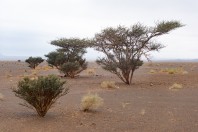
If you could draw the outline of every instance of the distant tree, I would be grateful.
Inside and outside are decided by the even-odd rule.
[[[63,73],[65,74],[65,77],[69,77],[73,78],[81,72],[87,68],[87,64],[86,59],[83,58],[83,56],[86,52],[86,48],[90,45],[90,41],[89,40],[73,38],[68,39],[64,38],[61,39],[52,41],[51,44],[56,46],[61,47],[56,51],[48,53],[50,54],[44,55],[47,57],[47,61],[49,65],[54,66]]]
[[[121,80],[127,84],[131,84],[134,71],[144,64],[142,60],[141,60],[143,56],[149,59],[149,52],[154,51],[158,51],[165,46],[161,45],[163,44],[158,43],[155,41],[153,39],[159,36],[169,33],[170,31],[183,26],[180,22],[176,21],[163,21],[158,23],[153,27],[148,27],[138,23],[128,28],[121,26],[116,27],[118,28],[112,28],[112,27],[104,29],[101,33],[96,34],[94,40],[94,45],[96,49],[97,50],[102,52],[106,55],[105,56],[104,58],[99,58],[97,61],[98,64],[102,66],[105,70],[109,71],[117,75]]]
[[[40,57],[30,57],[24,61],[28,63],[30,68],[35,69],[38,65],[44,61],[45,60]]]

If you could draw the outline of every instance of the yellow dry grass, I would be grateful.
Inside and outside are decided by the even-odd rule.
[[[118,88],[120,87],[116,86],[114,81],[103,81],[101,84],[102,89],[103,88],[107,88],[112,89]]]
[[[152,74],[153,74],[157,72],[157,71],[152,69],[148,72]]]
[[[43,70],[47,71],[54,68],[51,67],[49,66],[43,66],[42,69]]]
[[[183,88],[182,84],[174,83],[173,85],[168,88],[171,90],[176,90],[176,91]]]
[[[184,69],[180,67],[181,68],[168,68],[160,70],[160,72],[171,74],[188,74],[188,72],[184,70]]]
[[[145,109],[142,109],[140,112],[140,113],[142,116],[145,115],[146,112]]]
[[[9,78],[13,76],[11,74],[7,74],[6,77]]]
[[[96,73],[95,69],[90,68],[86,70],[86,73],[91,76],[95,75]]]
[[[124,103],[123,101],[122,106],[124,108],[128,105],[130,105],[130,103]]]
[[[81,99],[81,104],[83,111],[89,111],[91,109],[96,109],[101,106],[102,106],[104,101],[103,100],[102,98],[97,95],[99,94],[94,94],[88,93],[87,95],[83,96],[82,101]]]

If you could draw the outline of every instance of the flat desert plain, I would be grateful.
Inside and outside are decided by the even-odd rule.
[[[102,68],[95,63],[89,63],[88,69],[93,69],[91,73],[87,70],[82,72],[76,79],[64,78],[62,79],[67,81],[67,85],[70,89],[68,94],[60,98],[54,106],[48,112],[44,118],[38,117],[36,112],[18,104],[24,102],[13,94],[12,89],[17,87],[17,82],[25,76],[33,76],[53,74],[61,75],[56,69],[48,68],[45,63],[41,64],[36,70],[31,70],[26,63],[13,61],[0,61],[0,92],[3,96],[3,100],[0,100],[0,132],[82,132],[198,132],[198,63],[193,63],[160,62],[146,63],[135,72],[132,85],[126,85],[115,75],[103,70]],[[83,112],[81,106],[81,97],[90,92],[97,94],[104,99],[104,103],[102,107],[88,112]],[[114,81],[118,87],[114,89],[101,88],[101,81]]]

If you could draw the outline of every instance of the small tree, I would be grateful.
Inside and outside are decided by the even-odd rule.
[[[90,41],[83,39],[72,38],[70,39],[62,38],[64,39],[55,40],[51,42],[51,44],[56,46],[61,47],[56,51],[48,53],[50,54],[45,55],[47,58],[47,63],[48,61],[49,65],[54,66],[63,73],[65,74],[65,77],[69,77],[73,78],[78,74],[87,68],[87,64],[86,59],[83,59],[83,56],[86,52],[86,48],[89,46],[90,42]]]
[[[101,33],[96,34],[94,40],[94,46],[97,48],[95,49],[104,53],[106,57],[102,58],[99,58],[97,61],[98,64],[102,65],[103,68],[117,75],[121,80],[127,84],[131,84],[132,82],[132,78],[135,70],[142,66],[143,62],[142,60],[141,60],[143,56],[149,59],[149,52],[154,51],[158,51],[165,46],[163,46],[163,45],[154,41],[153,38],[169,33],[170,31],[183,26],[180,22],[176,21],[163,21],[158,23],[153,27],[148,27],[138,23],[129,28],[124,27],[120,26],[116,28],[108,28],[104,29]]]
[[[37,112],[39,116],[44,117],[51,106],[55,103],[58,98],[68,93],[68,88],[63,87],[63,86],[65,83],[66,82],[59,80],[61,79],[53,75],[50,75],[45,77],[41,76],[37,78],[39,79],[33,79],[33,80],[27,77],[26,77],[18,83],[18,88],[13,90],[16,96],[26,101],[27,103],[20,104],[22,105],[32,109],[35,109]]]
[[[28,63],[30,68],[35,69],[38,65],[44,61],[45,60],[40,57],[30,57],[24,61]]]

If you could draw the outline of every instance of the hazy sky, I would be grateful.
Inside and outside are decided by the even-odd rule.
[[[198,25],[198,0],[118,0],[0,0],[0,54],[14,56],[42,56],[55,49],[56,47],[49,45],[50,41],[56,39],[64,37],[70,37],[91,38],[96,33],[107,27],[111,26],[115,27],[119,25],[129,26],[138,22],[142,23],[149,26],[153,26],[157,21],[164,20],[178,20],[185,24],[186,26],[173,31],[169,34],[159,38],[158,41],[167,46],[158,53],[152,54],[154,58],[160,59],[161,58],[181,59],[198,58]],[[98,54],[90,50],[86,56],[89,58],[96,58]]]

